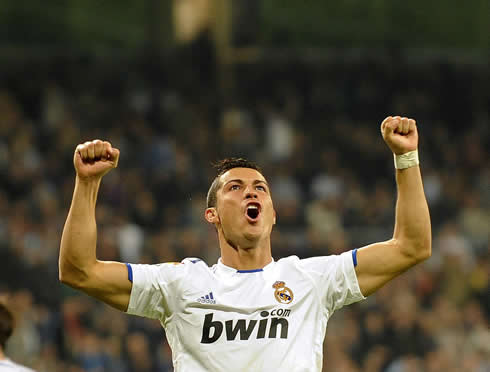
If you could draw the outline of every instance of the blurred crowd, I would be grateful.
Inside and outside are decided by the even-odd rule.
[[[361,303],[344,308],[330,320],[325,341],[324,370],[328,372],[488,371],[490,367],[489,229],[490,223],[489,111],[488,66],[431,60],[415,61],[387,54],[379,58],[340,54],[320,63],[295,60],[267,61],[237,66],[227,75],[216,71],[212,59],[190,50],[179,56],[180,60],[155,62],[151,57],[135,61],[109,59],[96,62],[88,58],[48,58],[5,64],[1,73],[0,110],[0,297],[11,306],[18,325],[7,347],[8,356],[41,372],[172,372],[171,353],[160,323],[126,315],[58,283],[58,253],[61,234],[74,187],[73,151],[78,143],[97,138],[107,140],[122,151],[118,168],[104,178],[97,203],[98,259],[138,263],[156,263],[198,256],[212,266],[220,255],[214,229],[203,220],[206,192],[214,176],[211,162],[227,156],[243,156],[259,162],[270,183],[278,220],[271,240],[274,259],[293,254],[302,257],[335,254],[392,237],[396,195],[392,154],[381,138],[378,124],[391,113],[416,118],[419,127],[421,168],[432,220],[433,257],[403,275]]]

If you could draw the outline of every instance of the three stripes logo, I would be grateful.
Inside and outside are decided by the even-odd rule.
[[[204,296],[199,297],[196,301],[200,303],[207,304],[216,304],[216,300],[215,300],[212,292],[210,292],[210,293]]]

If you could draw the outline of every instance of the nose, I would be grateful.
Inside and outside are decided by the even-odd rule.
[[[254,199],[258,198],[258,195],[255,189],[253,188],[247,187],[245,191],[245,198],[248,199]]]

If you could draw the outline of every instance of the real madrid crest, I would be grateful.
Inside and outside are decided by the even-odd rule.
[[[276,289],[275,290],[274,295],[276,299],[279,303],[286,304],[288,304],[292,302],[294,297],[293,293],[291,289],[285,286],[285,282],[281,281],[277,281],[271,286]]]

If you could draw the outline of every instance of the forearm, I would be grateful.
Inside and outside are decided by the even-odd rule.
[[[396,180],[398,193],[396,207],[395,228],[393,238],[387,241],[375,243],[358,250],[356,272],[361,292],[366,296],[371,294],[395,277],[419,262],[429,257],[431,253],[431,229],[429,211],[424,192],[417,154],[418,140],[418,133],[415,120],[404,117],[394,116],[389,116],[381,123],[381,135],[395,156]]]
[[[90,270],[96,262],[96,246],[97,234],[95,214],[95,208],[98,191],[100,184],[100,180],[81,181],[77,176],[72,202],[64,228],[61,240],[59,263],[60,279],[64,282],[74,285],[80,284],[86,279]]]
[[[409,168],[396,170],[396,178],[398,193],[396,208],[396,216],[394,233],[393,237],[404,254],[415,259],[416,261],[429,257],[431,252],[431,225],[429,211],[424,192],[420,168],[416,166]]]

